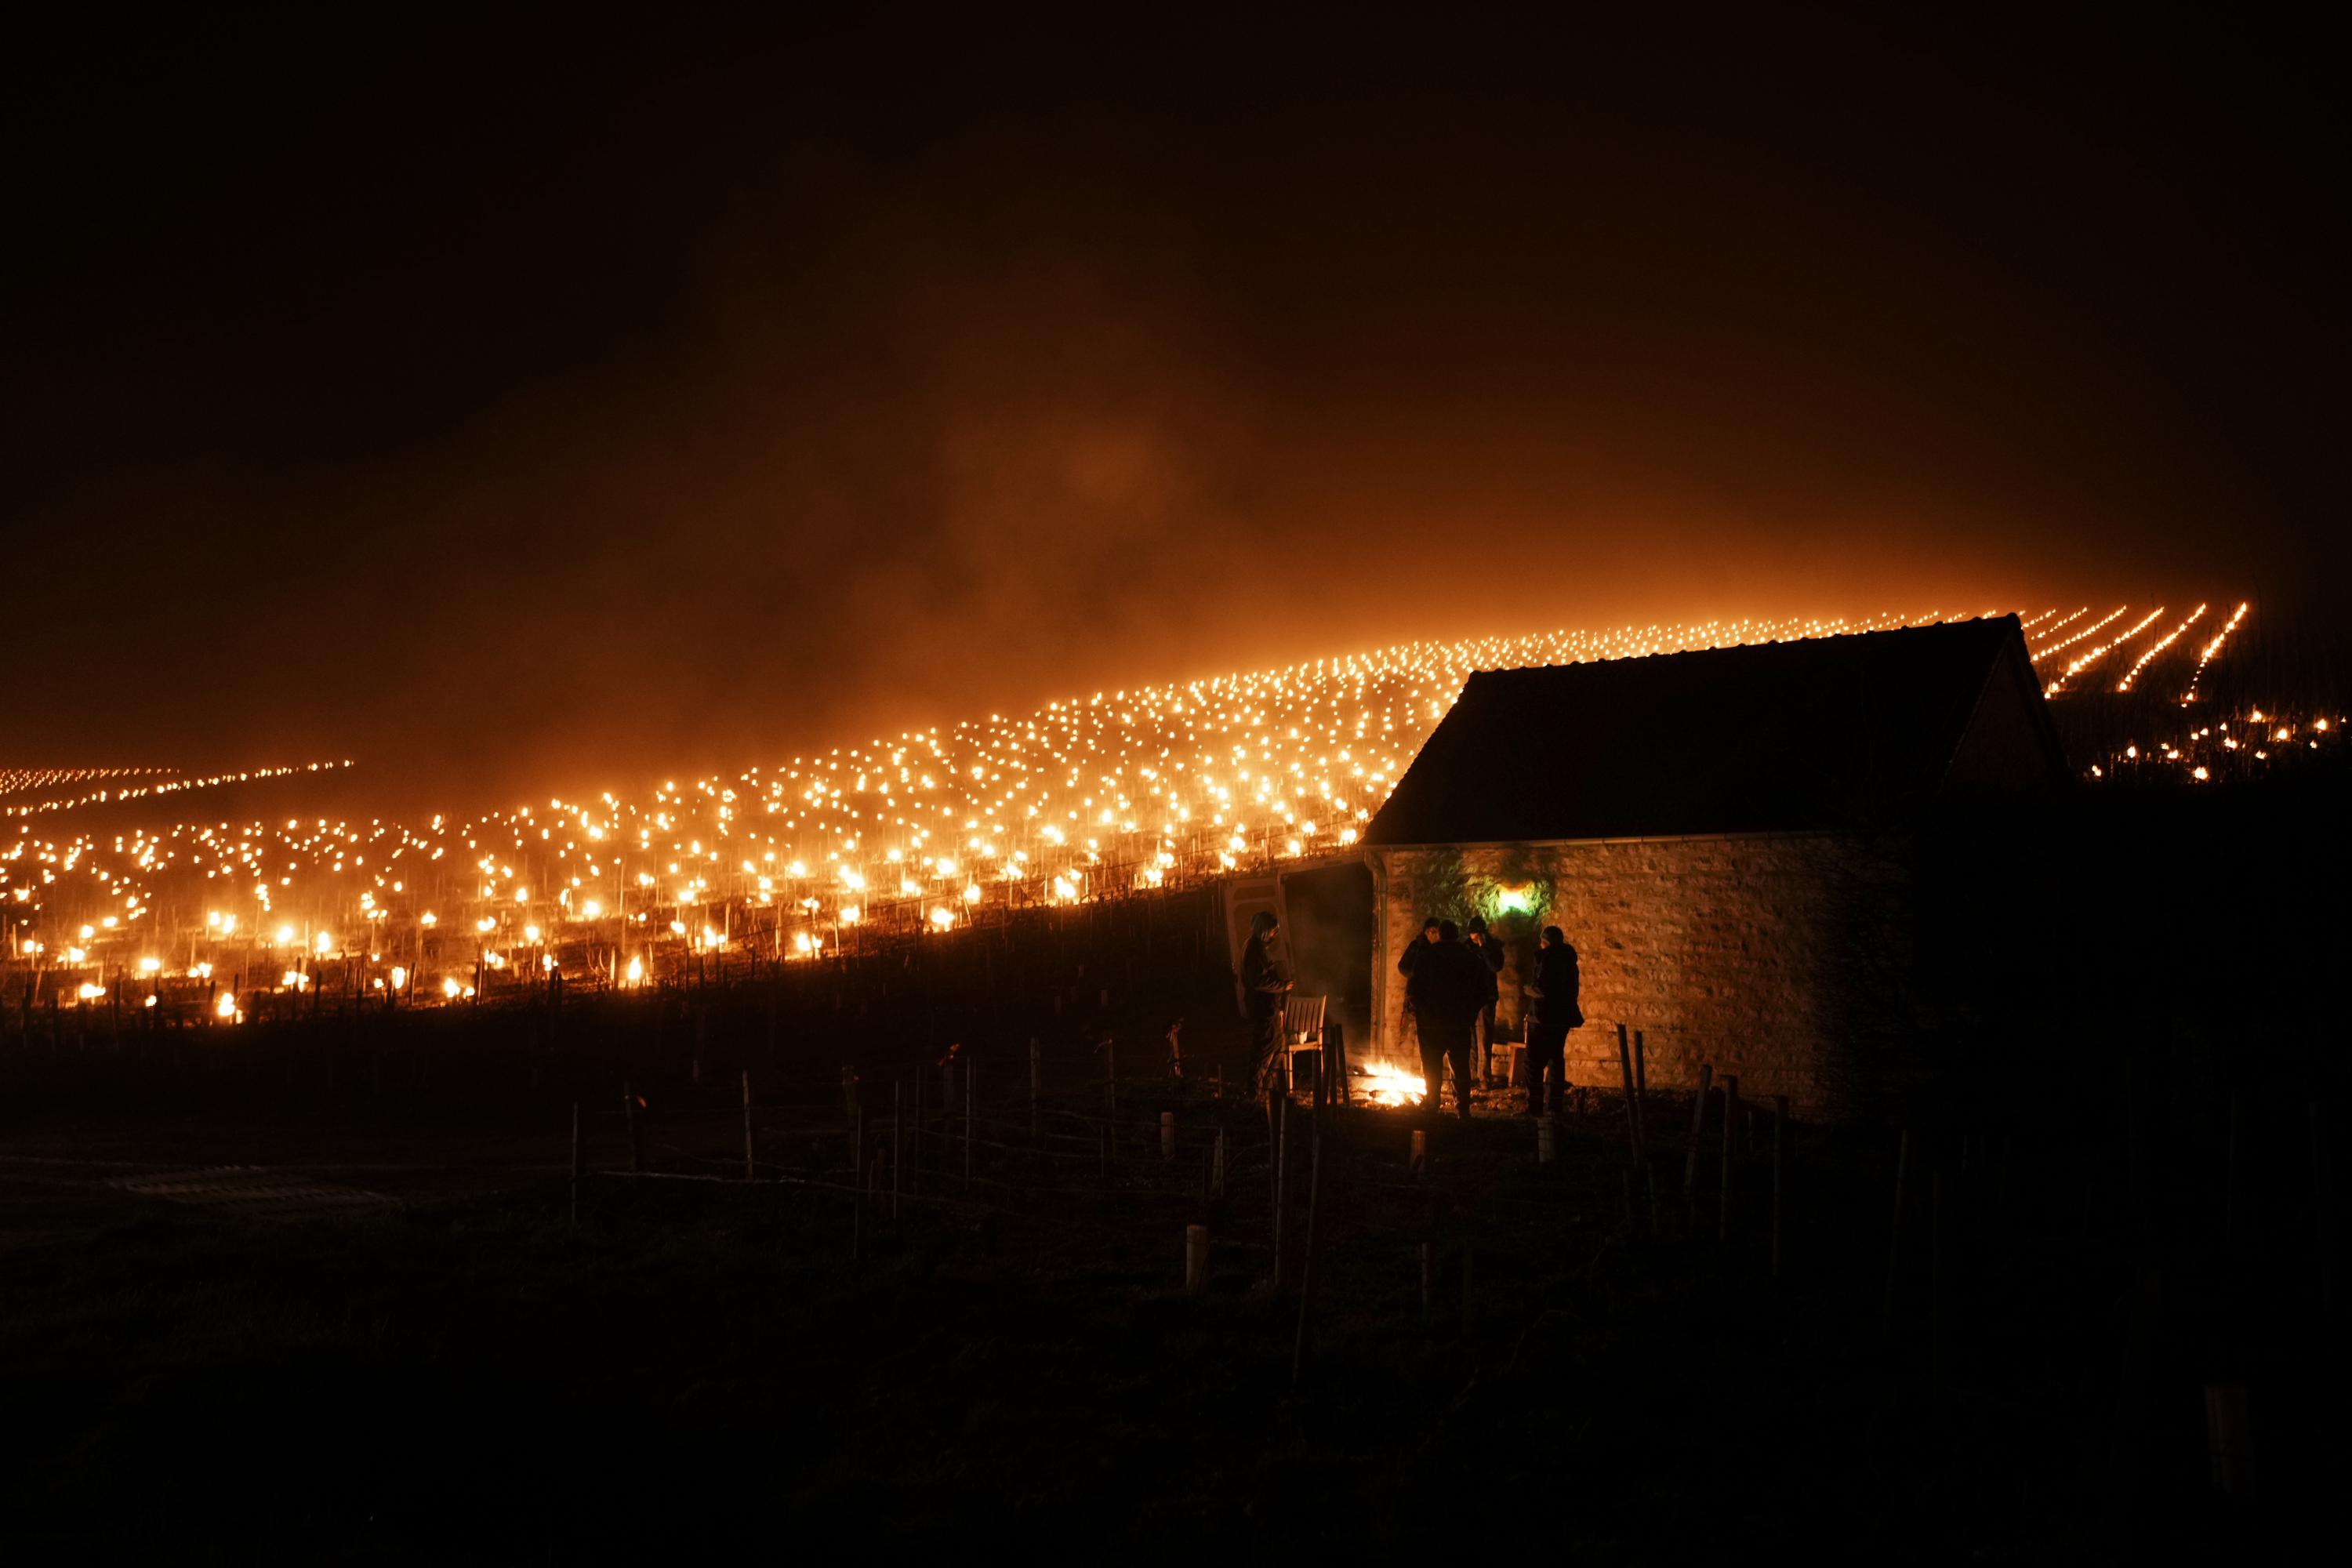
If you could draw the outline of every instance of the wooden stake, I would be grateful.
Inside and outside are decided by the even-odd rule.
[[[2223,1241],[2227,1244],[2234,1240],[2239,1204],[2240,1176],[2240,1156],[2242,1114],[2242,1092],[2234,1087],[2231,1093],[2228,1110],[2222,1227]]]
[[[1160,1119],[1160,1139],[1161,1158],[1166,1162],[1172,1162],[1175,1156],[1177,1142],[1176,1117],[1173,1110],[1162,1110]]]
[[[1944,1337],[1948,1317],[1945,1295],[1947,1286],[1943,1233],[1944,1184],[1941,1171],[1931,1171],[1930,1239],[1930,1308],[1929,1342],[1931,1401],[1940,1409],[1944,1400],[1946,1378]]]
[[[1739,1107],[1738,1076],[1727,1074],[1723,1079],[1725,1103],[1721,1155],[1721,1187],[1718,1220],[1718,1241],[1727,1241],[1731,1209],[1735,1129]]]
[[[1909,1163],[1910,1133],[1906,1128],[1900,1136],[1891,1224],[1887,1269],[1882,1316],[1882,1334],[1891,1336],[1897,1297],[1899,1248]]]
[[[1685,1181],[1685,1195],[1692,1226],[1696,1226],[1696,1175],[1704,1133],[1704,1115],[1711,1088],[1713,1070],[1711,1064],[1702,1063],[1700,1069],[1699,1084],[1695,1099],[1691,1131],[1686,1149]]]
[[[1278,1095],[1275,1104],[1275,1133],[1272,1144],[1273,1241],[1273,1288],[1278,1292],[1286,1286],[1286,1160],[1289,1099],[1287,1093]]]
[[[1338,1019],[1327,1023],[1324,1035],[1325,1044],[1339,1103],[1352,1105],[1352,1086],[1343,1026]]]
[[[1185,1289],[1188,1295],[1198,1296],[1205,1292],[1209,1269],[1210,1231],[1206,1224],[1190,1224],[1185,1228]]]
[[[2216,1382],[2204,1384],[2204,1394],[2212,1481],[2215,1491],[2233,1502],[2248,1502],[2255,1496],[2255,1475],[2247,1392],[2242,1383]]]
[[[1303,1376],[1308,1348],[1311,1314],[1317,1282],[1317,1247],[1322,1119],[1319,1115],[1311,1120],[1309,1185],[1299,1308],[1294,1341],[1292,1384],[1296,1388]]]
[[[2327,1141],[2328,1118],[2326,1102],[2315,1100],[2309,1103],[2307,1112],[2311,1136],[2314,1195],[2314,1220],[2316,1232],[2320,1293],[2324,1307],[2332,1311],[2336,1304],[2336,1250],[2335,1184]]]
[[[756,1180],[755,1143],[752,1113],[752,1100],[748,1069],[741,1073],[741,1100],[745,1181]]]
[[[1783,1257],[1786,1131],[1789,1115],[1789,1100],[1786,1095],[1774,1096],[1774,1112],[1772,1154],[1772,1197],[1771,1273],[1776,1279],[1782,1276]]]
[[[1637,1027],[1633,1033],[1633,1048],[1636,1100],[1641,1110],[1640,1121],[1646,1131],[1646,1058],[1644,1031]]]
[[[1622,1086],[1631,1136],[1631,1152],[1633,1163],[1640,1163],[1643,1153],[1643,1132],[1639,1113],[1628,1036],[1628,1026],[1622,1023],[1617,1026],[1617,1040]]]

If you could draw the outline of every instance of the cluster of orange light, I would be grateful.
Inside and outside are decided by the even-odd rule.
[[[2143,651],[2116,688],[2118,692],[2128,692],[2144,668],[2206,614],[2207,605],[2200,603],[2183,622]]]
[[[2248,614],[2250,603],[2242,602],[2220,632],[2203,647],[2180,703],[2184,708],[2196,700],[2199,686],[2207,667],[2220,652],[2228,638]]]
[[[0,795],[79,786],[101,780],[173,774],[174,770],[163,768],[131,767],[72,768],[0,768]]]
[[[99,778],[168,775],[157,783],[122,787],[107,787],[77,795],[55,795],[25,805],[0,807],[0,816],[28,816],[109,802],[121,802],[192,790],[351,767],[352,762],[346,759],[337,762],[312,763],[300,767],[287,765],[205,775],[183,775],[172,769],[142,768],[74,770],[19,770],[0,778],[25,777],[42,781],[24,787],[53,788],[57,784],[83,784]]]
[[[728,776],[667,782],[635,799],[614,795],[416,824],[305,821],[182,823],[152,830],[0,845],[0,912],[16,954],[86,923],[106,942],[168,956],[174,973],[243,943],[372,956],[398,952],[422,975],[425,931],[472,964],[534,973],[551,966],[559,942],[589,943],[615,984],[644,974],[646,952],[735,949],[750,941],[780,956],[825,953],[873,922],[950,930],[984,907],[1066,903],[1213,877],[1241,866],[1348,851],[1473,670],[1578,662],[1879,629],[1941,617],[1888,616],[1731,621],[1403,644],[1269,670],[1076,696],[1035,710],[880,738]],[[2042,612],[2026,621],[2037,662],[2080,643],[2123,616],[2121,608],[2070,636],[2058,636],[2090,612]],[[2071,663],[2069,676],[2136,634],[2137,628]]]
[[[2048,618],[2055,614],[2054,610],[2044,612],[2021,624],[2028,634],[2029,643],[2039,643],[2044,646],[2036,649],[2036,658],[2047,649],[2056,634],[2090,611],[2087,605],[2053,620]]]
[[[486,943],[510,943],[527,928],[606,921],[620,939],[668,937],[699,948],[730,944],[738,910],[782,910],[757,922],[772,940],[811,953],[886,913],[950,928],[984,901],[1067,902],[1217,873],[1238,865],[1345,849],[1474,669],[1597,659],[1870,629],[1918,619],[1891,616],[1697,623],[1402,645],[1277,669],[1076,697],[1017,718],[997,715],[793,759],[784,766],[656,787],[647,799],[566,802],[414,827],[385,822],[190,823],[106,839],[26,839],[0,852],[0,892],[21,916],[103,912],[127,927],[153,919],[158,886],[170,887],[180,939],[269,934],[286,916],[347,931],[452,919]],[[193,909],[218,917],[197,929]]]
[[[2163,613],[2163,606],[2158,606],[2125,632],[2105,643],[2095,644],[2068,662],[2063,670],[2045,685],[2045,695],[2057,696],[2073,677],[2096,663],[2109,652],[2129,641],[2154,622]],[[2037,659],[2074,645],[2126,614],[2129,606],[2124,606],[2084,632],[2034,656]]]
[[[2243,775],[2291,754],[2320,752],[2341,744],[2345,721],[2343,715],[2316,717],[2303,724],[2285,722],[2275,713],[2254,708],[2242,721],[2218,720],[2194,730],[2178,741],[2157,742],[2145,749],[2133,742],[2086,770],[2091,779],[2105,780],[2153,768],[2177,769],[2192,783],[2210,783],[2219,768],[2226,775]]]

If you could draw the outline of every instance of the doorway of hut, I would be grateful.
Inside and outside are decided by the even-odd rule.
[[[1350,1052],[1360,1051],[1370,1039],[1370,981],[1368,959],[1375,942],[1373,884],[1370,867],[1361,861],[1349,860],[1297,868],[1282,873],[1288,959],[1297,994],[1326,996],[1328,1021],[1339,1024]]]

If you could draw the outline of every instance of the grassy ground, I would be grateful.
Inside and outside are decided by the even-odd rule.
[[[2015,1136],[1917,1142],[1886,1318],[1895,1150],[1892,1134],[1791,1130],[1783,1277],[1769,1269],[1770,1122],[1734,1140],[1730,1239],[1718,1241],[1721,1137],[1710,1122],[1696,1206],[1680,1191],[1689,1100],[1653,1109],[1657,1205],[1631,1175],[1621,1102],[1568,1118],[1556,1163],[1537,1165],[1531,1130],[1497,1113],[1436,1129],[1433,1169],[1415,1178],[1400,1115],[1335,1116],[1321,1174],[1312,1340],[1302,1379],[1291,1380],[1299,1292],[1274,1293],[1264,1123],[1231,1101],[1129,1090],[1110,1174],[1076,1104],[1032,1147],[1019,1105],[983,1135],[969,1192],[952,1137],[934,1136],[921,1190],[867,1210],[851,1264],[853,1199],[831,1187],[591,1178],[576,1229],[548,1127],[379,1125],[364,1146],[264,1109],[174,1125],[19,1122],[0,1143],[0,1381],[6,1392],[0,1540],[14,1560],[574,1561],[686,1556],[717,1548],[1165,1552],[1199,1543],[1343,1548],[1530,1542],[1610,1559],[1791,1547],[1941,1556],[2117,1557],[2163,1542],[2255,1549],[2289,1542],[2345,1457],[2327,1414],[2343,1376],[2316,1289],[2293,1159],[2274,1161],[2235,1245],[2150,1245],[2120,1166]],[[298,1170],[402,1201],[324,1217],[254,1218],[121,1189],[156,1165],[261,1163]],[[2201,1387],[2218,1376],[2252,1387],[2263,1492],[2252,1505],[2223,1505],[2209,1487]],[[678,1173],[720,1171],[740,1135],[718,1093],[655,1128],[647,1162]],[[846,1146],[794,1107],[762,1112],[763,1172],[843,1180]],[[1206,1217],[1219,1243],[1206,1296],[1181,1293],[1182,1226]],[[1204,1201],[1199,1163],[1220,1124],[1229,1136],[1228,1197]],[[1159,1110],[1179,1113],[1180,1158],[1158,1159]],[[612,1127],[598,1125],[594,1163],[625,1163]],[[1423,1315],[1422,1243],[1433,1245],[1433,1292]]]

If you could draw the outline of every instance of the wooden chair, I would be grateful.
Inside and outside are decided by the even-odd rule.
[[[1296,1057],[1302,1052],[1317,1052],[1320,1067],[1327,997],[1319,995],[1305,996],[1293,994],[1286,998],[1283,1028],[1286,1074],[1290,1082],[1297,1082]]]

